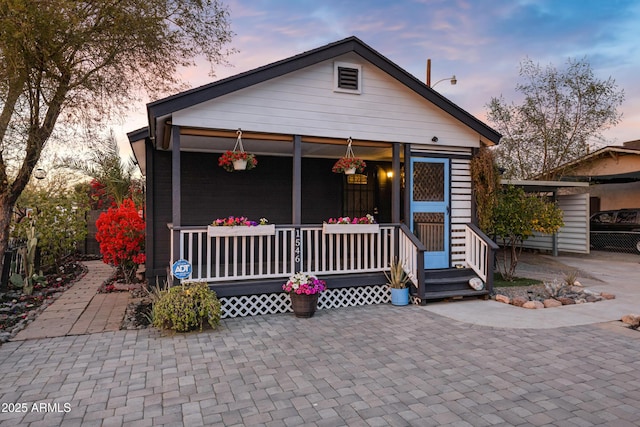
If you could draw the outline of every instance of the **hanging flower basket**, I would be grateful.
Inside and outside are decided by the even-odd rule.
[[[243,151],[226,151],[218,160],[218,165],[229,172],[252,169],[256,167],[258,162],[254,155]]]
[[[336,162],[333,167],[331,172],[338,173],[343,173],[347,175],[358,173],[362,173],[366,167],[366,163],[362,159],[354,157],[343,157]]]
[[[356,173],[361,173],[365,170],[366,165],[365,161],[359,158],[355,157],[352,147],[352,139],[348,138],[348,143],[346,152],[345,156],[338,160],[334,165],[331,172],[338,173],[343,173],[347,175],[351,175]]]
[[[239,128],[237,132],[238,135],[236,143],[233,150],[227,151],[218,159],[218,165],[229,172],[254,169],[258,163],[255,155],[245,152],[242,142],[242,132]]]

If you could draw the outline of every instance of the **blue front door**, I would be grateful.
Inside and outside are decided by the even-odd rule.
[[[449,159],[437,158],[427,158],[413,157],[410,162],[411,166],[409,187],[411,191],[410,198],[410,225],[413,232],[426,247],[424,264],[427,269],[445,268],[449,267],[450,249],[450,186]]]

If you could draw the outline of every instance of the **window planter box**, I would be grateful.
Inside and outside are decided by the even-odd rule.
[[[237,236],[252,236],[271,235],[275,235],[275,224],[267,224],[269,225],[246,226],[208,226],[207,231],[208,237]]]
[[[331,224],[323,223],[323,233],[326,234],[377,234],[379,231],[379,224]]]

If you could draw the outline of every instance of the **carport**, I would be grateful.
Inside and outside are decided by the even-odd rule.
[[[501,185],[511,185],[523,188],[525,192],[544,194],[550,196],[552,200],[556,201],[563,212],[564,226],[556,233],[551,235],[547,234],[536,233],[522,243],[524,248],[551,252],[553,256],[558,256],[559,252],[588,254],[590,250],[589,216],[589,195],[588,190],[579,194],[574,194],[576,188],[588,187],[589,183],[581,182],[519,180],[502,179]]]

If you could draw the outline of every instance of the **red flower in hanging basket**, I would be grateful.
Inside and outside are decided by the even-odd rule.
[[[361,173],[365,170],[366,165],[365,161],[359,158],[355,157],[343,157],[337,161],[332,168],[332,172],[337,173],[344,173],[346,170],[355,168],[356,173]]]
[[[255,168],[257,166],[258,162],[254,155],[243,151],[227,151],[219,157],[218,161],[218,165],[227,171],[231,172],[243,169],[237,169],[234,165],[234,161],[239,161],[243,160],[246,161],[246,166],[244,169],[248,170]]]

